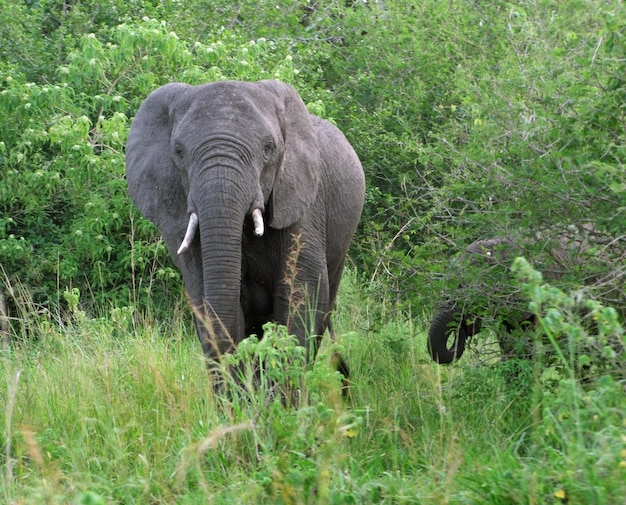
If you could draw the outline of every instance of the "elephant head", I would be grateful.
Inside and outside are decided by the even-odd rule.
[[[278,290],[282,280],[276,266],[284,261],[290,237],[301,234],[310,250],[303,271],[311,273],[311,279],[327,290],[321,299],[331,306],[336,292],[334,277],[340,275],[348,245],[360,216],[364,192],[363,174],[358,159],[341,133],[328,123],[309,114],[303,102],[292,86],[276,81],[263,81],[255,83],[228,81],[195,86],[173,83],[155,90],[142,104],[131,126],[126,151],[126,169],[129,192],[138,209],[160,229],[173,260],[182,273],[185,286],[196,315],[196,325],[205,353],[212,356],[231,350],[245,335],[247,325],[268,320],[270,312],[278,323],[285,323],[286,316],[280,314],[285,295]],[[333,239],[325,236],[331,219],[343,220],[341,238]],[[337,213],[334,206],[347,199],[348,221]],[[355,194],[348,197],[332,183],[339,177],[346,177],[338,183]],[[330,249],[336,250],[338,267],[331,272]],[[317,307],[328,312],[333,307]]]
[[[550,283],[569,282],[563,278],[576,269],[583,274],[580,278],[590,286],[600,281],[592,271],[585,273],[585,263],[590,260],[589,250],[594,242],[613,243],[611,239],[600,234],[593,225],[584,224],[552,230],[548,229],[529,238],[514,240],[506,236],[472,242],[460,257],[457,267],[463,279],[448,296],[448,300],[441,305],[434,315],[429,329],[427,345],[429,353],[433,360],[441,364],[451,363],[461,358],[469,338],[491,323],[491,328],[495,330],[502,360],[513,358],[532,358],[535,352],[534,343],[537,336],[534,332],[541,331],[538,314],[529,311],[528,301],[521,293],[518,282],[508,274],[514,258],[523,254],[541,272],[542,278]],[[588,308],[583,305],[567,306],[579,316],[582,327],[591,335],[598,335],[598,326],[588,315]],[[623,353],[623,344],[612,345],[616,355]],[[581,339],[585,345],[594,339]],[[546,240],[546,236],[553,236],[552,240]]]

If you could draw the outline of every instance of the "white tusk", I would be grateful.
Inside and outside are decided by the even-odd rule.
[[[262,213],[261,209],[255,208],[252,212],[252,216],[254,227],[254,234],[257,236],[263,236],[264,232],[264,225]]]
[[[194,211],[190,215],[188,226],[183,240],[177,252],[178,255],[180,255],[187,251],[194,237],[198,227],[198,216]]]

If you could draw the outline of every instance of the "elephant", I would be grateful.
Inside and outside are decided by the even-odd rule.
[[[520,355],[515,348],[517,343],[509,336],[517,330],[525,330],[536,322],[535,315],[517,306],[514,297],[514,289],[503,280],[513,258],[522,252],[522,248],[507,236],[474,241],[466,249],[460,261],[464,274],[473,267],[478,269],[479,275],[474,275],[481,281],[486,281],[482,286],[461,285],[453,297],[445,301],[438,309],[432,319],[427,338],[427,348],[432,359],[439,364],[450,364],[460,359],[464,352],[467,341],[481,330],[483,325],[483,314],[500,313],[503,332],[497,337],[503,356]],[[544,270],[544,275],[549,279],[559,278],[563,273],[559,269],[550,267]],[[490,272],[494,277],[487,282]]]
[[[225,353],[232,352],[240,341],[252,334],[262,337],[263,325],[270,321],[287,326],[313,360],[325,331],[334,336],[331,318],[348,249],[361,216],[365,195],[365,177],[359,158],[341,131],[331,123],[310,113],[292,85],[268,80],[256,82],[224,81],[195,85],[171,83],[154,90],[142,103],[131,125],[126,148],[126,173],[129,195],[140,212],[158,227],[175,265],[179,269],[194,316],[197,333],[205,356],[216,361]],[[347,376],[348,368],[342,359],[337,367]]]
[[[487,320],[495,321],[501,360],[536,358],[540,352],[544,360],[555,360],[557,352],[549,347],[536,346],[537,336],[545,336],[538,315],[528,310],[528,301],[521,296],[518,284],[508,274],[514,258],[521,255],[531,256],[533,265],[542,273],[542,278],[550,283],[566,284],[573,283],[583,289],[602,287],[609,303],[616,293],[623,294],[623,283],[619,280],[623,273],[623,252],[618,250],[615,255],[617,269],[601,275],[594,269],[593,259],[600,263],[611,261],[611,248],[619,242],[598,231],[590,223],[577,226],[569,226],[564,230],[546,230],[556,237],[549,241],[540,232],[531,238],[516,240],[509,237],[499,237],[472,242],[460,257],[459,267],[466,281],[440,306],[433,317],[428,331],[427,346],[431,359],[440,364],[449,364],[461,359],[469,339],[479,332]],[[575,372],[582,380],[588,380],[593,368],[618,371],[619,376],[623,377],[623,362],[626,351],[621,333],[603,334],[602,323],[598,323],[584,297],[576,295],[566,307],[573,312],[582,332],[565,346],[569,333],[551,334],[552,339],[560,339],[562,347],[582,360],[572,358]],[[626,309],[619,302],[615,307],[619,318],[626,318]],[[598,251],[601,244],[602,255],[592,256],[594,245]],[[514,361],[508,370],[515,370],[519,363]],[[596,291],[598,299],[602,301],[602,292]]]

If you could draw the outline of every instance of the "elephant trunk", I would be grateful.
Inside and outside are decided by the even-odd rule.
[[[203,279],[203,312],[204,320],[199,322],[202,348],[207,356],[216,357],[233,350],[244,334],[244,324],[240,306],[242,250],[242,228],[249,204],[239,181],[235,180],[233,170],[218,168],[210,169],[210,180],[198,185],[191,196],[197,207],[202,255]]]
[[[428,350],[430,355],[433,360],[440,364],[449,364],[459,359],[462,355],[465,349],[465,343],[468,336],[469,336],[463,319],[463,315],[455,303],[443,305],[434,317],[430,326],[428,336]],[[452,344],[448,348],[448,341],[450,336],[454,336]]]

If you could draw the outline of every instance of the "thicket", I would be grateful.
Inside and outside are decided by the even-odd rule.
[[[98,310],[138,302],[169,306],[180,293],[180,282],[155,229],[136,213],[126,195],[123,173],[124,143],[131,119],[144,97],[157,86],[175,80],[197,83],[219,79],[279,78],[294,84],[314,111],[336,122],[353,143],[364,165],[368,181],[366,209],[350,255],[366,283],[383,287],[388,302],[428,313],[451,282],[450,257],[478,238],[506,235],[525,245],[530,259],[564,240],[575,244],[565,261],[571,287],[593,287],[592,295],[621,310],[624,306],[625,216],[626,18],[622,2],[549,1],[495,2],[277,2],[108,2],[44,0],[3,3],[1,36],[0,155],[2,182],[0,189],[0,249],[4,273],[10,286],[21,282],[44,307],[64,305],[63,292],[80,289],[82,302]]]
[[[3,419],[1,491],[7,502],[150,503],[248,500],[257,503],[614,503],[623,497],[625,468],[623,370],[626,243],[626,9],[622,2],[571,0],[474,1],[202,0],[0,0],[0,298],[7,300],[15,343],[0,352],[0,415]],[[281,328],[269,328],[267,339],[246,341],[232,359],[248,364],[253,354],[273,364],[256,384],[247,376],[243,390],[224,377],[231,395],[216,395],[207,381],[206,368],[178,310],[186,310],[179,277],[156,230],[130,205],[124,178],[124,146],[131,120],[148,93],[165,82],[277,78],[295,84],[312,111],[339,124],[362,158],[368,185],[365,212],[352,249],[335,322],[353,371],[352,397],[340,402],[337,378],[323,359],[305,370],[301,353]],[[459,366],[444,368],[429,362],[423,337],[424,323],[442,297],[461,284],[473,286],[486,312],[499,308],[492,294],[511,288],[537,317],[539,332],[529,334],[538,351],[535,360],[495,362],[493,367],[476,366],[476,353],[468,352]],[[522,259],[513,262],[518,273],[459,269],[453,259],[469,242],[500,235],[510,236],[539,271],[546,256],[563,266],[566,274],[552,287]],[[303,394],[291,403],[277,396],[276,386]],[[579,380],[581,367],[592,375],[589,382]]]

